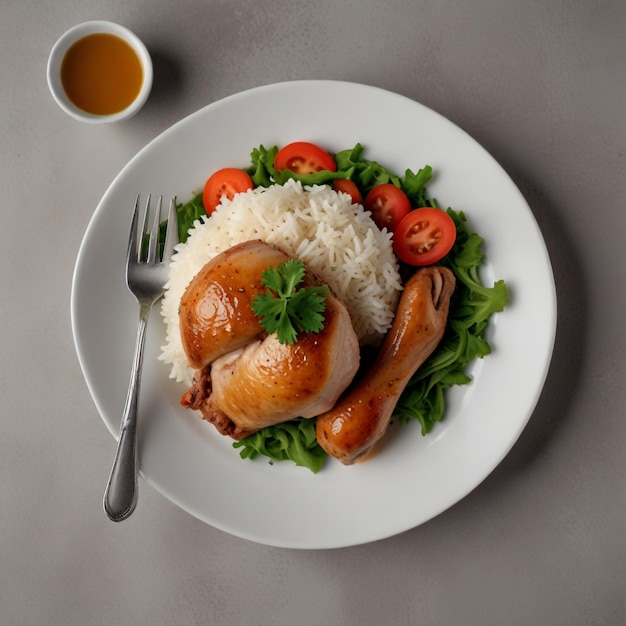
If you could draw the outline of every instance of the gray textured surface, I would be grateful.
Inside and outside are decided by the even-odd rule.
[[[480,0],[461,4],[452,0],[294,3],[283,0],[191,2],[84,0],[41,5],[31,0],[4,0],[0,25],[0,120],[2,215],[0,271],[6,294],[0,301],[2,418],[0,422],[0,621],[3,625],[154,624],[271,625],[320,624],[525,625],[529,624],[610,625],[626,623],[626,550],[625,289],[626,4],[618,2]],[[330,78],[373,84],[409,96],[441,112],[480,141],[502,164],[526,196],[543,231],[552,258],[560,307],[553,363],[538,408],[513,451],[481,486],[450,510],[415,530],[374,544],[333,551],[306,552],[269,548],[232,537],[189,517],[143,482],[139,508],[129,521],[115,526],[102,513],[101,497],[114,446],[88,394],[73,349],[69,312],[71,277],[82,234],[103,192],[130,157],[169,125],[206,104],[246,88],[298,78]],[[156,73],[153,96],[137,118],[115,127],[89,127],[69,119],[54,103],[47,90],[44,71],[49,50],[65,29],[87,19],[113,19],[138,32],[153,53]]]

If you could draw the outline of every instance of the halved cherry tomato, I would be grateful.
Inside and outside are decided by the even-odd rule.
[[[393,248],[397,257],[408,264],[416,266],[423,266],[435,263],[444,257],[451,249],[456,239],[456,229],[453,219],[445,212],[436,208],[425,207],[413,210],[403,219],[393,233]]]
[[[375,222],[381,229],[384,227],[393,232],[397,227],[401,220],[411,211],[411,207],[409,199],[403,191],[391,183],[384,183],[373,187],[366,197],[365,202],[365,208],[370,211]]]
[[[205,184],[203,192],[203,203],[206,213],[209,215],[214,212],[216,208],[221,202],[222,197],[225,196],[231,200],[236,193],[244,192],[254,187],[251,177],[243,170],[235,168],[224,168],[217,171],[210,176]]]
[[[334,190],[337,192],[342,192],[347,194],[351,196],[353,204],[362,204],[362,196],[360,191],[355,183],[349,179],[336,179],[333,183]]]
[[[336,171],[337,167],[333,157],[327,152],[318,146],[308,142],[294,142],[285,146],[279,150],[275,157],[274,166],[277,170],[282,170],[287,169],[301,175],[312,174],[323,170]]]

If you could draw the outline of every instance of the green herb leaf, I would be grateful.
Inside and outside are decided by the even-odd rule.
[[[322,330],[324,321],[322,314],[325,310],[325,298],[329,292],[327,285],[307,287],[296,290],[297,286],[303,281],[305,273],[304,265],[301,260],[291,259],[275,267],[269,268],[263,272],[261,283],[270,291],[254,296],[252,303],[252,309],[255,315],[260,318],[260,323],[269,334],[276,333],[280,344],[294,344],[300,332],[318,332]]]
[[[427,165],[415,173],[410,170],[406,170],[404,178],[401,183],[401,187],[405,192],[409,198],[413,206],[417,208],[431,205],[426,195],[426,184],[432,179],[432,167]]]
[[[370,190],[376,185],[386,183],[391,183],[398,187],[402,187],[402,180],[379,163],[366,159],[362,155],[363,149],[361,145],[357,143],[353,149],[339,152],[334,155],[335,160],[339,170],[345,171],[352,170],[351,180],[355,182],[365,197]]]
[[[234,448],[239,449],[241,458],[246,459],[253,459],[260,455],[276,461],[290,460],[298,466],[306,467],[315,474],[321,470],[327,455],[316,440],[316,419],[309,419],[297,418],[286,422],[267,427],[243,439],[232,444]]]

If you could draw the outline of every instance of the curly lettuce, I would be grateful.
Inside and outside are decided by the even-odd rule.
[[[242,459],[253,459],[260,455],[275,461],[281,461],[290,460],[298,466],[306,467],[314,473],[319,472],[322,468],[327,455],[317,441],[316,434],[315,419],[296,418],[290,421],[266,427],[239,441],[233,443],[233,448],[241,448],[240,455]]]

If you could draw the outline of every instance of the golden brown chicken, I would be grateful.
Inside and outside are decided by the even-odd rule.
[[[336,406],[318,417],[316,428],[318,442],[331,455],[348,465],[364,457],[384,434],[399,398],[412,376],[435,348],[443,336],[447,321],[450,298],[455,288],[455,276],[448,268],[431,266],[418,270],[406,284],[392,326],[371,368],[340,399]]]
[[[180,315],[181,338],[190,364],[197,370],[193,385],[180,400],[184,406],[201,411],[203,418],[213,423],[221,433],[239,439],[261,428],[297,417],[313,417],[330,409],[353,379],[359,365],[359,345],[348,312],[343,303],[332,295],[326,296],[323,329],[318,333],[301,333],[295,344],[280,344],[275,335],[267,335],[251,309],[252,297],[265,289],[261,284],[263,270],[285,262],[289,257],[276,248],[260,241],[250,241],[232,248],[207,263],[190,284],[181,300]]]
[[[191,368],[199,369],[209,364],[222,355],[232,351],[263,335],[264,331],[251,307],[253,297],[262,289],[261,283],[263,270],[289,260],[289,256],[275,247],[260,241],[249,241],[234,246],[213,258],[196,275],[187,287],[181,299],[179,311],[180,328],[182,344]]]

